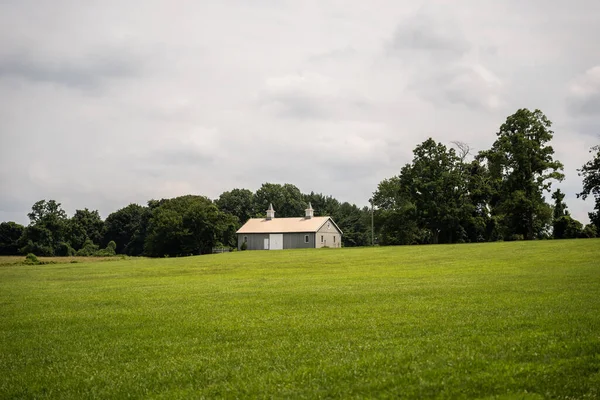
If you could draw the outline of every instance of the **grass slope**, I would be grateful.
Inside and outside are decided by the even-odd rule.
[[[0,267],[0,398],[213,398],[217,397],[308,398],[327,397],[350,398],[540,398],[545,397],[600,398],[600,240],[579,240],[461,245],[236,253],[175,259],[132,259],[112,262]]]

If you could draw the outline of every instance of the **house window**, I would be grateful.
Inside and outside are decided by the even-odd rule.
[[[325,242],[324,241],[324,237],[325,236],[321,235],[321,243]]]
[[[304,238],[304,243],[309,243],[309,235],[305,235]]]
[[[247,243],[248,238],[246,237],[248,236],[244,236],[244,240],[243,238],[244,243]]]
[[[335,243],[335,236],[333,236],[333,243]]]

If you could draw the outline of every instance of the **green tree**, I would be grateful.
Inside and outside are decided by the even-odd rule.
[[[540,110],[519,109],[516,113],[508,117],[497,134],[497,139],[490,150],[480,153],[479,158],[486,160],[494,184],[499,191],[492,212],[501,220],[505,238],[521,236],[525,239],[533,239],[544,235],[551,221],[552,215],[549,206],[544,202],[543,192],[550,190],[552,179],[562,181],[565,176],[561,173],[563,166],[560,162],[553,159],[554,149],[548,145],[553,136],[550,122]]]
[[[17,223],[13,222],[2,222],[0,225],[0,255],[15,255],[19,254],[19,241],[23,233],[25,228],[21,225]]]
[[[217,206],[207,197],[187,195],[163,201],[159,206],[153,208],[149,220],[145,246],[145,255],[157,257],[164,256],[180,256],[210,253],[215,245],[222,240],[226,232],[231,232],[237,221],[234,217],[219,210]]]
[[[552,197],[555,201],[553,211],[553,217],[555,220],[560,218],[569,214],[566,203],[563,202],[565,195],[559,188],[552,195]]]
[[[296,186],[289,184],[279,185],[281,184],[265,183],[257,191],[255,195],[255,217],[264,217],[269,204],[273,204],[274,209],[276,213],[275,216],[280,218],[291,217],[303,217],[305,209],[307,205],[301,192]]]
[[[594,211],[588,214],[591,222],[596,228],[599,233],[600,231],[600,145],[591,148],[590,151],[593,155],[592,159],[584,164],[581,169],[578,170],[579,176],[583,176],[583,190],[577,196],[585,200],[589,196],[593,196],[595,200],[595,204]]]
[[[83,210],[76,210],[75,213],[68,223],[68,241],[75,250],[79,250],[88,239],[97,244],[101,243],[103,236],[104,224],[97,210],[91,211],[86,208]]]
[[[24,254],[28,253],[32,253],[43,256],[53,256],[55,253],[55,249],[59,248],[60,244],[66,241],[68,220],[65,211],[61,208],[61,204],[53,200],[46,201],[41,199],[32,206],[32,212],[27,215],[30,219],[30,223],[25,229],[19,242],[21,247],[20,252]]]
[[[464,240],[465,232],[460,222],[465,217],[464,202],[464,183],[460,160],[453,149],[449,149],[441,143],[437,143],[430,138],[415,148],[413,162],[402,168],[400,175],[400,186],[405,192],[409,200],[415,207],[415,215],[418,228],[426,230],[429,234],[428,243],[450,243]]]
[[[215,202],[221,211],[228,213],[238,218],[240,226],[255,215],[254,194],[249,189],[232,189],[234,190],[223,192]]]
[[[106,246],[110,241],[114,241],[117,245],[116,252],[119,254],[126,254],[136,256],[143,254],[143,250],[145,238],[145,233],[150,212],[150,208],[135,204],[131,204],[110,214],[105,220],[102,244]],[[155,205],[151,200],[150,204]]]
[[[370,243],[370,238],[368,235],[368,230],[370,226],[370,212],[359,208],[356,205],[345,202],[336,207],[331,199],[325,201],[330,203],[329,207],[336,208],[336,210],[332,212],[325,211],[325,215],[331,216],[343,233],[342,238],[342,245],[345,247],[364,246]],[[326,211],[329,205],[325,204]]]

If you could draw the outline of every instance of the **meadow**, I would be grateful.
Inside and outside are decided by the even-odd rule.
[[[451,245],[242,252],[195,257],[156,259],[134,258],[112,261],[26,265],[0,264],[0,398],[486,398],[491,399],[600,398],[600,239],[574,240]]]

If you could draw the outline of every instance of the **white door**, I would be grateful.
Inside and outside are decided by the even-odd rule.
[[[269,250],[278,250],[283,249],[283,234],[270,234],[269,236],[270,246]]]
[[[269,250],[269,238],[265,238],[264,241],[264,250]]]

